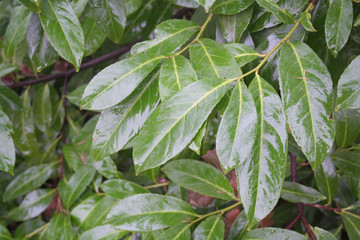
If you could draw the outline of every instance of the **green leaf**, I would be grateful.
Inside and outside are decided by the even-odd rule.
[[[200,4],[204,7],[206,12],[208,12],[212,5],[214,4],[215,0],[193,0],[196,2]]]
[[[126,12],[127,17],[128,16],[130,15],[140,8],[143,1],[144,0],[124,0]]]
[[[311,14],[309,13],[304,12],[303,14],[302,12],[300,19],[301,23],[305,30],[306,30],[310,32],[316,32],[316,30],[313,26],[311,20]]]
[[[274,14],[276,18],[280,21],[285,24],[289,24],[294,23],[294,17],[292,13],[285,9],[281,9],[274,0],[256,0],[256,1],[260,6],[264,8],[268,11]]]
[[[322,193],[327,197],[328,203],[331,203],[335,196],[338,184],[336,170],[334,165],[330,157],[327,157],[323,162],[315,171],[315,176],[316,184],[321,193]]]
[[[186,43],[194,34],[200,30],[200,27],[195,23],[191,21],[178,19],[172,19],[163,22],[156,27],[155,31],[156,37],[152,40],[145,41],[138,43],[132,47],[131,52],[132,55],[136,55],[142,52],[146,52],[147,54],[160,55],[168,55],[173,53],[182,47],[182,45]]]
[[[50,127],[52,122],[52,105],[51,105],[50,92],[49,86],[50,85],[46,84],[44,86],[38,89],[34,97],[33,104],[33,110],[35,123],[38,128],[44,133],[48,133],[47,134],[51,133]]]
[[[358,27],[360,24],[360,14],[359,14],[355,21],[354,26],[354,27]]]
[[[40,15],[40,18],[43,29],[52,45],[55,49],[63,58],[71,63],[75,66],[76,71],[79,71],[81,62],[83,56],[84,48],[84,38],[80,23],[73,9],[70,4],[67,0],[42,0],[42,7],[43,11]]]
[[[289,240],[287,239],[296,240],[306,240],[305,236],[302,235],[294,231],[284,229],[276,228],[258,228],[260,229],[256,229],[249,231],[251,232],[246,233],[242,240],[247,240],[256,239],[261,240],[259,239],[274,240]]]
[[[340,169],[348,173],[357,178],[360,176],[360,153],[358,152],[347,151],[345,152],[336,152],[331,155],[334,164]]]
[[[6,189],[3,196],[3,200],[6,201],[14,199],[27,193],[37,188],[43,184],[51,175],[54,171],[54,166],[59,162],[54,162],[50,164],[42,164],[31,167],[26,170],[13,179]]]
[[[279,96],[270,84],[257,75],[252,81],[249,88],[254,100],[258,115],[257,128],[257,132],[255,136],[255,142],[248,159],[237,167],[236,172],[238,180],[238,185],[240,189],[239,193],[250,223],[254,220],[258,221],[265,217],[275,206],[280,196],[282,186],[285,173],[287,156],[287,142],[286,119]]]
[[[242,211],[237,217],[231,226],[230,230],[227,237],[228,240],[238,240],[246,233],[246,229],[249,223],[248,219],[246,215],[245,211]]]
[[[0,238],[6,240],[11,240],[13,239],[10,233],[7,229],[7,228],[0,224]]]
[[[99,226],[91,229],[87,231],[80,235],[79,240],[116,240],[120,239],[128,233],[127,231],[121,230],[109,224]]]
[[[232,78],[240,76],[241,72],[234,59],[228,51],[219,43],[211,39],[207,39],[203,38],[191,45],[190,50],[190,54],[191,62],[196,72],[199,79],[208,78]]]
[[[337,238],[331,233],[323,229],[316,227],[315,228],[315,233],[317,240],[336,240]]]
[[[81,104],[82,97],[84,92],[87,85],[88,84],[84,84],[82,85],[66,95],[66,98],[73,104],[79,107]]]
[[[79,18],[82,14],[88,5],[89,0],[76,0],[71,2],[70,3],[72,7],[73,7],[74,11],[75,12],[77,17]]]
[[[254,50],[248,46],[244,44],[240,43],[230,43],[222,45],[231,53],[231,54],[238,64],[239,67],[241,67],[254,60],[258,58],[259,57],[259,53],[258,53]]]
[[[139,85],[131,95],[119,104],[111,108],[103,110],[97,123],[95,131],[94,131],[92,147],[92,159],[96,161],[112,154],[122,149],[138,132],[148,117],[155,108],[159,102],[158,81],[159,71],[157,71],[151,75]]]
[[[9,212],[9,217],[16,221],[23,221],[36,217],[46,210],[46,209],[54,198],[55,190],[53,189],[37,189],[27,194],[19,206],[13,209]]]
[[[256,1],[254,0],[240,0],[242,1],[236,0],[216,0],[212,7],[212,11],[216,14],[232,15],[240,12],[246,9]]]
[[[6,63],[11,64],[16,66],[21,64],[23,58],[26,53],[26,34],[31,12],[25,6],[21,6],[16,8],[15,12],[11,19],[9,24],[6,29],[4,37],[3,51]]]
[[[343,212],[342,214],[341,212],[342,219],[344,223],[346,231],[350,239],[351,240],[355,240],[360,238],[360,219],[359,215],[356,215],[352,213],[347,212]]]
[[[190,220],[197,216],[192,207],[187,203],[179,199],[171,197],[147,193],[149,194],[140,194],[129,197],[122,200],[111,209],[107,217],[106,222],[118,227],[124,230],[144,232],[157,230],[172,226],[184,219]]]
[[[337,95],[336,106],[335,110],[346,109],[356,109],[360,108],[360,82],[358,78],[360,72],[360,68],[358,67],[360,63],[360,56],[357,56],[345,70],[341,76],[338,85],[338,90]]]
[[[356,139],[358,135],[360,132],[360,122],[358,121],[360,118],[360,112],[359,110],[349,109],[343,109],[345,110],[341,110],[334,113],[334,117],[336,125],[336,142],[338,147],[344,148],[351,145]]]
[[[64,209],[69,209],[72,205],[79,197],[85,190],[86,188],[90,183],[95,175],[95,169],[91,166],[86,165],[77,170],[71,177],[70,179],[67,183],[63,182],[64,184],[60,187],[59,192],[63,205]]]
[[[104,196],[106,197],[100,196],[95,195],[90,197],[83,201],[78,205],[71,211],[71,215],[75,218],[78,223],[79,228],[85,231],[95,227],[101,225],[112,207],[120,201],[115,198],[108,196]]]
[[[26,37],[28,48],[28,54],[31,61],[35,69],[39,72],[46,67],[50,66],[56,62],[58,56],[55,50],[51,44],[41,25],[40,19],[38,14],[33,13],[32,12],[27,31],[27,35]]]
[[[191,240],[191,233],[190,228],[191,224],[181,223],[179,223],[169,228],[159,235],[156,239],[157,240],[166,240],[170,239],[175,240]]]
[[[18,67],[10,64],[2,63],[0,65],[0,78],[18,69]]]
[[[244,83],[238,81],[233,91],[228,105],[221,120],[217,134],[216,141],[217,154],[225,172],[228,172],[234,168],[239,164],[245,161],[250,153],[255,140],[256,133],[257,113],[253,98],[250,92]]]
[[[147,54],[140,54],[131,58],[123,60],[109,66],[97,74],[91,81],[85,89],[82,102],[82,108],[96,110],[108,108],[115,105],[123,100],[131,94],[148,74],[151,73],[164,57],[157,57]]]
[[[169,99],[161,104],[154,111],[146,121],[135,141],[133,153],[136,172],[139,173],[142,171],[159,166],[174,157],[190,143],[212,110],[224,95],[229,86],[229,82],[222,79],[212,78],[198,81],[186,87]]]
[[[188,8],[195,8],[199,7],[199,4],[194,1],[196,0],[167,0],[170,2],[176,5]]]
[[[15,148],[12,137],[11,138],[11,133],[13,130],[13,128],[10,120],[3,110],[1,106],[0,107],[0,146],[1,144],[0,151],[0,170],[6,172],[7,172],[13,175],[14,174],[15,156]]]
[[[46,229],[42,231],[40,230],[44,229],[45,222],[40,219],[31,219],[33,220],[29,220],[22,223],[17,227],[14,233],[14,239],[19,239],[23,240],[24,239],[37,240],[41,240],[40,235],[42,235],[44,234]],[[33,233],[33,237],[32,238],[28,238],[27,235]],[[38,231],[37,233],[36,231],[37,229]],[[35,233],[34,232],[35,229]]]
[[[253,8],[251,7],[250,7],[245,10],[238,13],[230,16],[228,15],[219,15],[219,22],[223,35],[227,42],[240,42],[240,40],[244,32],[248,26],[252,15]]]
[[[333,102],[332,83],[331,77],[326,67],[313,50],[304,43],[289,43],[282,46],[280,55],[279,66],[280,86],[284,107],[289,125],[295,140],[302,150],[314,170],[320,165],[328,155],[333,143],[335,132],[335,125],[333,120],[329,119],[331,112]]]
[[[57,214],[51,218],[47,232],[47,235],[48,239],[68,240],[73,238],[72,237],[73,233],[70,216],[63,216],[63,213],[59,213]]]
[[[315,203],[326,199],[326,197],[322,194],[314,189],[298,183],[285,181],[281,192],[281,198],[289,202],[296,203]]]
[[[106,178],[111,179],[121,179],[123,178],[123,174],[117,170],[116,164],[114,162],[110,157],[106,157],[102,159],[93,163],[93,165],[97,171],[99,173]]]
[[[175,160],[165,165],[162,170],[172,181],[181,186],[189,189],[196,192],[210,196],[214,197],[228,200],[235,199],[234,191],[229,181],[224,174],[214,167],[212,165],[202,162],[195,160],[185,159],[183,160]]]
[[[39,14],[41,13],[41,0],[20,0],[21,3],[27,7],[27,8],[36,13]]]
[[[167,59],[162,63],[160,71],[159,86],[160,95],[163,102],[168,99],[183,88],[198,80],[195,72],[188,60],[184,56],[178,55],[180,56],[175,56]]]
[[[325,27],[325,37],[327,45],[329,49],[335,57],[339,53],[346,43],[349,37],[351,31],[353,19],[353,9],[351,0],[333,0],[330,5],[329,9],[326,16]]]
[[[106,194],[115,198],[120,199],[126,198],[126,197],[138,194],[145,193],[150,193],[147,189],[140,185],[133,182],[120,179],[111,179],[113,180],[108,180],[103,183],[100,187]]]
[[[201,147],[202,141],[204,137],[206,131],[207,123],[206,121],[205,121],[198,132],[189,146],[189,148],[195,152],[196,154],[200,155],[201,153]]]
[[[216,216],[216,215],[208,217],[208,218],[204,221],[199,224],[195,230],[192,235],[194,240],[206,240],[204,239],[220,240],[224,239],[225,231],[225,224],[223,220],[221,215]]]
[[[80,20],[81,25],[83,30],[84,38],[84,56],[87,56],[92,54],[102,45],[106,38],[106,36],[103,32],[103,29],[101,29],[93,15],[92,10],[91,12],[90,7],[87,7],[83,15]]]
[[[17,93],[13,91],[13,90],[7,87],[0,84],[0,105],[11,121],[14,121],[16,115],[21,111],[22,111],[22,107],[21,100]]]
[[[93,14],[95,21],[99,26],[112,41],[118,44],[122,38],[124,32],[126,20],[125,5],[123,0],[90,0],[89,2],[92,9]]]

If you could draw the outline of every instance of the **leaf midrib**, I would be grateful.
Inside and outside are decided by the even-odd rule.
[[[293,191],[283,188],[282,191],[282,192],[286,192],[294,194],[294,195],[305,196],[312,198],[323,198],[323,196],[321,195],[314,195],[318,193],[309,194],[301,192],[297,192]]]
[[[204,45],[201,40],[198,40],[198,41],[200,45],[203,49],[205,53],[205,54],[209,60],[212,67],[216,75],[216,76],[220,78],[220,76],[212,59],[210,55]]]
[[[206,239],[209,240],[210,240],[210,238],[212,235],[215,229],[215,228],[221,217],[221,215],[219,215],[216,219],[211,229],[210,230],[209,234]]]
[[[31,203],[27,205],[21,205],[13,211],[15,212],[25,208],[31,207],[31,206],[35,205],[48,196],[54,193],[55,191],[55,189],[54,189],[50,191],[40,197],[34,202]]]

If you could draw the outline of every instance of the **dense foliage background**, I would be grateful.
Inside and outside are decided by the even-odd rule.
[[[1,0],[0,7],[1,65],[0,110],[0,239],[141,239],[145,240],[192,239],[360,239],[360,120],[360,4],[357,0],[79,0]]]

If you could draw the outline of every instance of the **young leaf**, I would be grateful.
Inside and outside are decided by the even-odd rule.
[[[3,110],[1,106],[0,107],[0,146],[1,144],[0,151],[0,170],[6,172],[7,172],[13,175],[14,171],[13,171],[15,163],[15,148],[11,135],[12,129],[13,131],[12,125],[10,120]]]
[[[156,27],[155,31],[156,37],[155,39],[141,42],[132,47],[131,52],[132,55],[136,55],[142,52],[146,52],[147,54],[160,55],[168,55],[173,53],[177,50],[190,39],[190,37],[200,30],[200,27],[195,23],[191,21],[178,19],[172,19],[163,22]]]
[[[191,65],[187,59],[181,55],[175,56],[167,59],[162,63],[160,71],[159,86],[160,95],[163,102],[168,99],[183,88],[198,80],[195,72]]]
[[[162,103],[150,116],[146,121],[135,141],[133,153],[136,172],[139,173],[142,171],[159,166],[175,156],[190,143],[212,110],[224,95],[230,84],[222,79],[212,78],[210,79],[204,79],[193,83],[180,91],[167,101]]]
[[[63,213],[59,213],[57,214],[51,218],[47,232],[47,235],[48,239],[57,239],[61,240],[72,239],[73,231],[70,216],[63,216]]]
[[[192,235],[194,240],[209,239],[216,240],[220,240],[224,239],[225,231],[225,224],[223,220],[221,215],[216,216],[216,215],[208,217],[208,218],[204,221],[199,224],[195,230]]]
[[[347,151],[345,152],[335,152],[335,153],[331,155],[333,162],[338,168],[348,173],[357,178],[360,176],[360,153],[358,152]]]
[[[336,240],[337,238],[331,233],[327,231],[317,227],[315,227],[315,233],[317,240]]]
[[[7,228],[0,224],[0,235],[1,239],[7,240],[11,240],[13,239],[10,233],[7,229]]]
[[[190,220],[197,216],[192,207],[187,203],[179,199],[171,197],[147,193],[149,194],[140,194],[129,197],[122,200],[112,208],[107,216],[106,222],[112,224],[112,225],[124,230],[144,232],[157,230],[172,226],[184,219]]]
[[[166,240],[170,239],[175,240],[190,240],[191,238],[190,224],[183,223],[179,223],[169,228],[159,235],[157,239],[156,237],[156,240]]]
[[[344,148],[351,145],[356,139],[360,132],[360,121],[358,121],[360,118],[360,110],[350,109],[343,109],[345,110],[341,110],[334,113],[334,117],[336,125],[336,142],[338,147]]]
[[[199,79],[215,77],[220,78],[231,78],[240,76],[241,72],[235,61],[229,52],[219,43],[211,39],[202,38],[190,46],[190,54],[191,62],[196,72]]]
[[[55,193],[55,189],[37,189],[27,194],[24,199],[19,206],[13,209],[9,212],[9,217],[16,221],[24,221],[35,217],[39,215],[44,211],[45,211],[53,199]]]
[[[317,186],[321,193],[322,193],[327,197],[328,203],[331,203],[335,196],[338,184],[336,170],[334,165],[330,157],[327,157],[323,162],[315,171],[315,178]]]
[[[326,67],[313,50],[304,43],[291,43],[289,42],[281,48],[279,67],[280,87],[282,94],[282,99],[289,124],[294,138],[311,164],[312,169],[316,169],[328,155],[333,143],[335,132],[335,125],[333,120],[329,119],[333,102],[332,83],[331,77]]]
[[[303,14],[302,12],[300,19],[301,23],[305,30],[306,30],[310,32],[316,32],[316,30],[313,26],[311,20],[311,14],[309,13],[304,12]]]
[[[345,212],[341,214],[345,227],[347,233],[350,239],[351,240],[355,240],[360,238],[360,222],[359,215],[354,214],[354,213]]]
[[[252,95],[251,94],[244,83],[238,81],[233,91],[228,105],[219,126],[216,140],[217,154],[225,172],[228,172],[236,166],[245,161],[250,153],[254,143],[256,134],[257,113]]]
[[[52,105],[48,103],[51,103],[49,86],[50,85],[46,84],[44,86],[38,89],[34,97],[33,104],[33,108],[35,124],[43,133],[47,133],[47,134],[51,133],[50,126],[51,126],[52,118]]]
[[[254,99],[258,117],[257,125],[258,127],[253,148],[248,158],[236,168],[240,196],[249,219],[250,224],[254,220],[258,221],[265,217],[275,206],[280,196],[282,186],[285,173],[287,156],[287,142],[286,119],[279,96],[270,84],[258,75],[252,80],[249,89]]]
[[[39,0],[20,0],[21,3],[27,7],[27,8],[36,13],[39,14],[41,13],[41,1]]]
[[[358,78],[360,72],[360,68],[358,67],[360,63],[360,56],[357,56],[345,70],[341,76],[338,85],[338,90],[337,95],[336,106],[335,110],[346,109],[356,109],[360,108],[360,82]]]
[[[147,80],[143,81],[132,94],[121,103],[111,108],[103,110],[101,114],[96,126],[93,137],[92,149],[92,157],[93,161],[96,161],[112,154],[120,150],[136,135],[143,124],[148,117],[155,108],[159,102],[158,81],[159,72],[158,71],[149,76]]]
[[[285,9],[281,9],[274,0],[256,0],[256,1],[260,6],[264,8],[268,11],[274,14],[276,18],[280,21],[285,24],[289,24],[294,23],[294,17],[292,13]]]
[[[126,198],[126,197],[138,194],[145,193],[149,193],[149,191],[145,188],[133,182],[120,179],[111,179],[113,180],[108,180],[103,183],[100,187],[106,194],[115,198],[120,199]]]
[[[302,235],[294,231],[284,229],[276,228],[272,228],[268,227],[270,228],[262,228],[251,230],[250,232],[246,233],[242,240],[258,239],[259,240],[263,239],[266,240],[289,240],[287,239],[296,240],[306,240],[305,236]]]
[[[115,105],[123,100],[131,94],[147,75],[151,73],[164,57],[163,56],[157,57],[147,54],[140,54],[131,58],[123,60],[109,66],[97,74],[86,87],[81,104],[82,108],[94,110],[98,110],[108,108]]]
[[[217,169],[211,165],[206,163],[195,160],[175,160],[163,166],[162,170],[172,181],[181,186],[189,189],[196,192],[210,196],[214,197],[228,200],[235,199],[234,191],[229,181],[224,174]]]
[[[298,183],[285,181],[281,192],[281,198],[282,198],[289,202],[296,203],[315,203],[326,199],[326,197],[322,194],[314,189]]]
[[[70,4],[67,0],[42,0],[42,13],[40,14],[40,18],[43,29],[52,45],[59,54],[65,59],[71,63],[75,66],[76,71],[79,71],[81,62],[83,56],[84,48],[84,38],[80,23],[73,9]]]
[[[125,236],[129,232],[127,231],[121,230],[109,224],[99,226],[91,229],[87,231],[80,235],[79,240],[116,240],[120,239]]]
[[[325,27],[325,37],[327,45],[330,50],[334,56],[337,56],[340,51],[344,46],[348,40],[351,31],[353,19],[353,9],[351,0],[333,0],[330,5],[329,9],[326,16]]]
[[[259,57],[259,53],[258,53],[254,50],[248,46],[244,44],[238,43],[230,43],[222,45],[231,53],[231,54],[238,64],[239,67],[241,67],[254,60],[258,58]]]
[[[126,17],[124,0],[90,0],[90,5],[92,8],[93,15],[95,19],[95,21],[99,26],[112,41],[116,43],[119,43],[123,35],[126,21]]]
[[[254,0],[244,0],[240,1],[236,0],[216,0],[212,7],[212,11],[216,14],[232,15],[240,12],[245,10],[246,9],[256,1]]]

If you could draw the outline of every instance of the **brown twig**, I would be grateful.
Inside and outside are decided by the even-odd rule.
[[[298,221],[301,217],[300,214],[297,214],[297,216],[290,224],[285,227],[285,229],[291,229]]]
[[[306,204],[306,203],[303,205],[316,208],[320,208],[330,210],[337,212],[341,212],[343,210],[340,208],[334,208],[321,205],[317,204]]]

